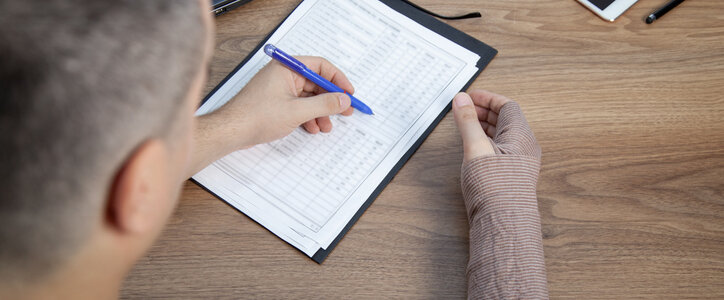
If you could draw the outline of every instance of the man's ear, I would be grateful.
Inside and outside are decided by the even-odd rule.
[[[147,141],[137,148],[125,162],[116,175],[108,198],[107,215],[107,221],[109,225],[119,232],[132,233],[137,233],[150,230],[158,220],[153,219],[158,216],[158,202],[169,195],[165,195],[168,183],[166,171],[168,164],[168,152],[164,143],[155,139]]]

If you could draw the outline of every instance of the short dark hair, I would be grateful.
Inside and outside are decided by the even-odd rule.
[[[185,103],[191,83],[201,69],[205,36],[201,4],[197,0],[31,1],[0,1],[0,153],[0,164],[3,174],[0,179],[0,278],[29,278],[48,273],[72,254],[88,235],[91,225],[102,216],[104,203],[115,175],[127,157],[146,139],[167,135]]]

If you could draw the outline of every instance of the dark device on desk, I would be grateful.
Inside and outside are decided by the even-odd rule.
[[[222,14],[230,10],[247,3],[251,1],[252,0],[212,0],[212,12],[217,16]]]

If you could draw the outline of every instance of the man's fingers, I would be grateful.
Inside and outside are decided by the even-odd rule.
[[[497,123],[498,118],[498,114],[490,109],[475,105],[475,109],[477,114],[478,120],[481,122],[488,123],[495,126]]]
[[[491,125],[496,126],[498,121],[498,114],[491,110],[490,110],[486,118],[486,122],[490,124]]]
[[[489,110],[489,109],[479,106],[475,105],[475,107],[478,119],[480,122],[484,122],[487,121],[487,117]]]
[[[458,93],[453,100],[453,110],[456,124],[462,136],[464,151],[464,160],[468,161],[476,157],[493,154],[495,153],[493,149],[492,145],[486,136],[484,131],[477,117],[476,109],[470,96],[464,93]]]
[[[292,111],[290,113],[295,115],[297,120],[300,122],[341,113],[345,111],[350,107],[351,101],[348,95],[341,93],[325,93],[316,96],[293,100],[294,105],[291,106]]]
[[[492,138],[496,138],[495,137],[497,133],[497,129],[496,126],[490,125],[486,123],[488,125],[483,127],[487,135]]]
[[[483,107],[488,109],[496,113],[496,114],[500,112],[501,107],[506,103],[512,100],[502,95],[496,94],[486,90],[477,89],[470,92],[470,95],[475,105]]]
[[[308,132],[312,134],[317,134],[320,130],[319,126],[317,124],[316,120],[309,120],[302,125],[304,129]]]
[[[316,119],[316,122],[319,127],[321,132],[327,133],[331,131],[333,126],[329,117],[321,117]]]
[[[344,73],[335,66],[325,59],[320,57],[302,56],[295,57],[310,69],[333,83],[347,92],[353,94],[355,89]],[[327,92],[322,89],[311,81],[305,80],[303,91],[319,94]]]
[[[491,139],[494,138],[497,133],[497,127],[486,122],[482,122],[480,123],[484,131]]]

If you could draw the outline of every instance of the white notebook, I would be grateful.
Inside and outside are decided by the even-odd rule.
[[[328,249],[367,201],[373,198],[377,189],[413,146],[442,113],[455,95],[480,71],[477,65],[481,56],[423,26],[382,2],[373,0],[306,0],[301,3],[266,41],[293,55],[312,55],[326,58],[343,71],[356,88],[355,96],[367,104],[376,114],[368,115],[356,112],[350,117],[332,116],[333,130],[329,133],[310,134],[300,128],[283,139],[235,152],[215,162],[193,176],[194,180],[208,190],[310,257]],[[198,116],[217,109],[233,98],[270,59],[259,48],[245,64],[223,82],[197,111]],[[324,260],[325,254],[315,261]]]

